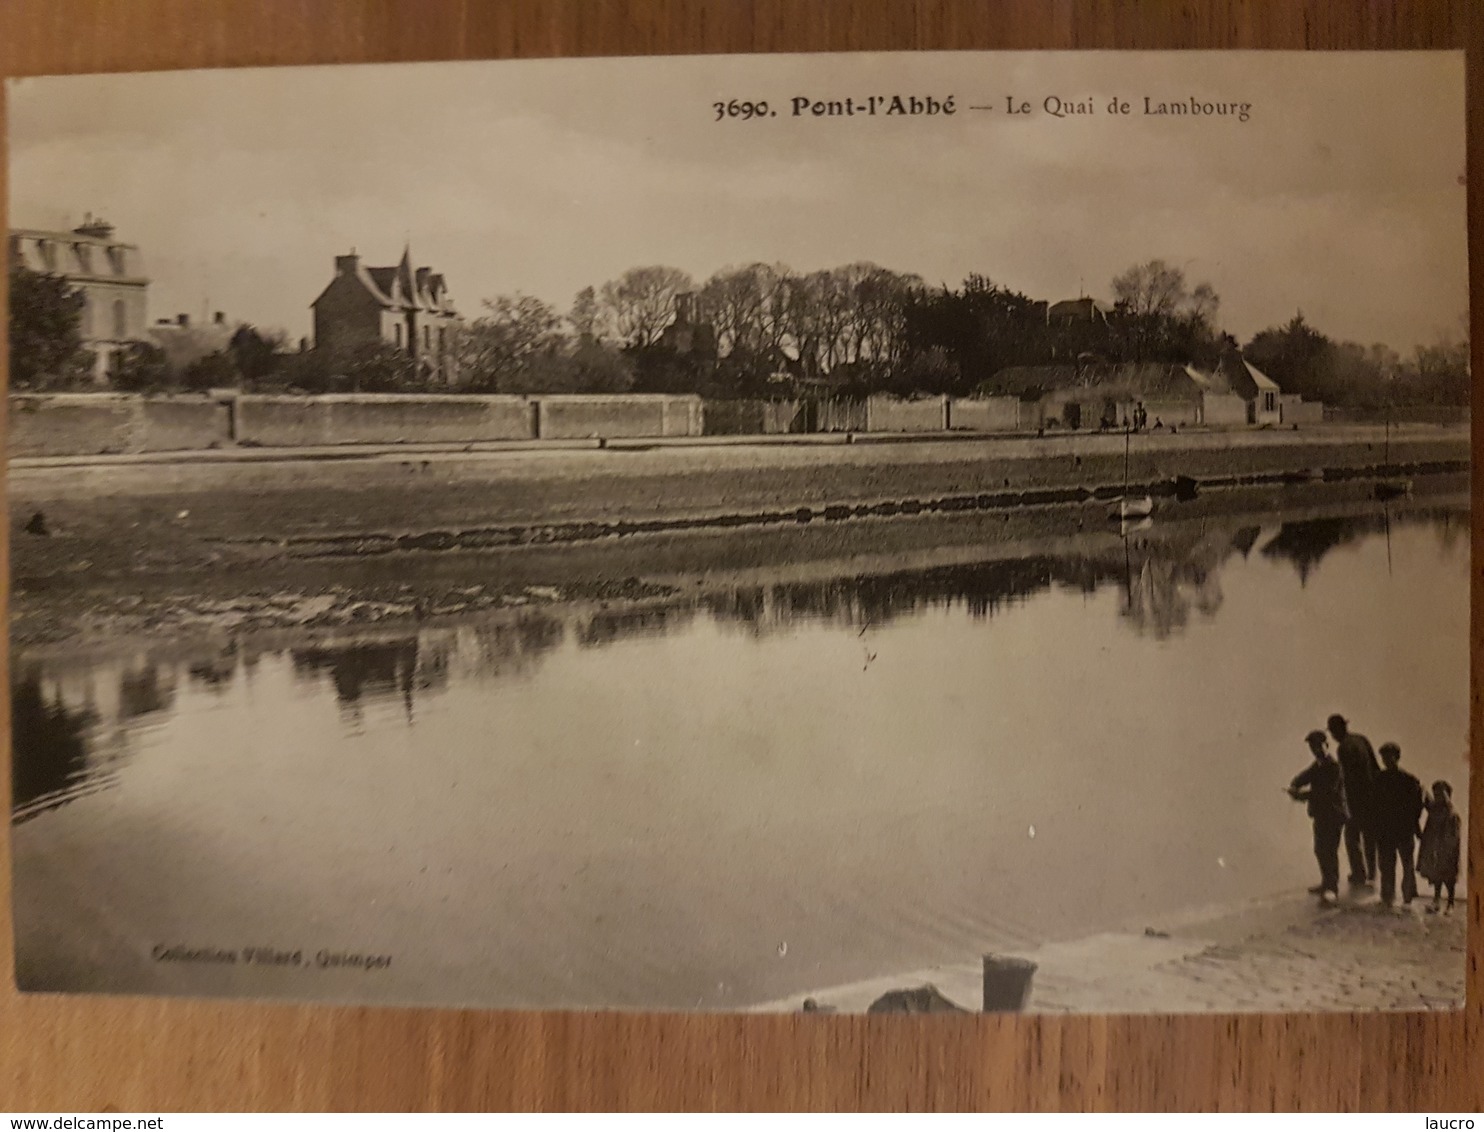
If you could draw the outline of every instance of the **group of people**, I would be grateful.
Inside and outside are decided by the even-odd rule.
[[[1150,429],[1148,412],[1142,401],[1138,401],[1131,411],[1127,411],[1122,419],[1122,432],[1142,432]],[[1105,412],[1099,423],[1099,431],[1109,431],[1119,428],[1116,406],[1110,406]],[[1160,419],[1156,418],[1153,427],[1154,431],[1162,431],[1165,427]]]
[[[1305,736],[1314,761],[1293,779],[1287,790],[1295,800],[1306,801],[1314,832],[1314,851],[1321,871],[1321,883],[1310,890],[1326,903],[1338,899],[1340,843],[1343,839],[1349,864],[1349,885],[1356,889],[1370,889],[1379,877],[1381,902],[1389,907],[1395,902],[1397,866],[1400,862],[1402,903],[1409,904],[1417,895],[1417,874],[1434,886],[1429,912],[1438,912],[1442,893],[1447,893],[1446,912],[1453,910],[1462,844],[1462,822],[1452,802],[1452,785],[1436,780],[1426,796],[1417,777],[1400,768],[1401,750],[1395,742],[1383,743],[1378,756],[1366,737],[1350,729],[1347,720],[1337,713],[1327,720],[1328,733],[1316,729]],[[1329,752],[1329,737],[1335,740],[1336,753]]]

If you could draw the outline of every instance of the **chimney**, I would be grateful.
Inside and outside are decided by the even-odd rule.
[[[225,314],[221,311],[215,311],[213,317],[213,321],[214,325],[221,326],[225,324]]]
[[[336,274],[353,274],[357,271],[359,263],[359,256],[353,251],[347,255],[336,255],[335,260]]]
[[[177,325],[184,327],[188,327],[190,323],[189,316],[187,313],[179,313],[176,318]]]

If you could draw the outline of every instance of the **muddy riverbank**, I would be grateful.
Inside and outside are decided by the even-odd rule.
[[[804,582],[1016,558],[1031,552],[1119,553],[1128,532],[1108,521],[1105,501],[1080,497],[1053,503],[1008,503],[997,493],[982,507],[864,513],[737,526],[727,523],[654,529],[637,524],[629,533],[559,542],[537,540],[469,548],[395,550],[361,555],[323,552],[324,543],[312,537],[243,541],[232,546],[242,557],[211,569],[160,568],[126,574],[90,569],[25,574],[18,566],[11,601],[12,642],[21,650],[107,646],[122,639],[175,640],[188,647],[232,636],[436,625],[473,616],[521,618],[542,607],[579,604],[600,610],[659,607],[760,579]],[[1329,481],[1265,482],[1203,488],[1192,498],[1160,498],[1154,523],[1131,536],[1144,547],[1198,538],[1210,523],[1258,525],[1301,517],[1377,515],[1374,478],[1356,474]],[[1410,496],[1387,505],[1386,513],[1396,518],[1468,497],[1466,472],[1417,477]],[[160,554],[188,552],[188,536],[157,546]],[[42,540],[48,552],[65,547],[66,535]]]

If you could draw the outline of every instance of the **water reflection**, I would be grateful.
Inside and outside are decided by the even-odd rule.
[[[159,640],[146,655],[34,652],[16,665],[18,955],[36,987],[56,988],[59,952],[101,988],[209,992],[208,975],[150,963],[138,947],[97,946],[100,907],[130,938],[368,948],[398,956],[385,981],[341,983],[344,995],[511,1006],[732,1008],[860,978],[1156,922],[1163,911],[1235,903],[1309,884],[1311,828],[1280,789],[1307,760],[1301,736],[1337,709],[1378,741],[1399,741],[1415,774],[1466,782],[1468,541],[1465,509],[1418,517],[1413,500],[1334,522],[1347,503],[1120,530],[1045,524],[1019,542],[974,543],[985,523],[915,527],[946,534],[891,555],[824,562],[803,557],[726,576],[687,575],[657,601],[542,600],[405,628],[390,625],[243,634],[228,648]],[[332,993],[272,980],[252,984],[274,994]]]
[[[1450,550],[1467,531],[1467,518],[1451,511],[1427,509],[1393,515],[1390,506],[1368,515],[1317,518],[1299,522],[1285,523],[1277,535],[1261,547],[1261,553],[1268,557],[1290,562],[1298,574],[1301,584],[1306,584],[1323,559],[1336,549],[1356,543],[1367,535],[1378,533],[1390,534],[1392,528],[1427,525],[1436,530],[1441,548]]]
[[[119,715],[122,720],[133,720],[154,713],[167,712],[173,707],[176,697],[176,685],[171,671],[155,664],[146,663],[138,668],[126,667],[119,678]]]
[[[1309,518],[1264,526],[1247,521],[1155,524],[1052,540],[1053,545],[985,547],[983,559],[839,576],[826,568],[818,578],[715,587],[636,605],[573,605],[523,609],[455,625],[369,639],[352,635],[266,651],[237,641],[182,662],[135,657],[118,669],[116,711],[98,711],[90,678],[74,688],[65,681],[45,685],[45,665],[27,665],[13,685],[14,809],[19,821],[109,782],[103,768],[128,757],[128,724],[173,713],[181,672],[188,683],[221,697],[266,657],[286,657],[294,681],[307,691],[327,685],[347,722],[359,722],[368,704],[395,703],[410,723],[419,698],[442,692],[454,679],[488,681],[528,678],[569,641],[582,650],[602,649],[626,640],[680,633],[701,618],[761,638],[811,624],[857,629],[880,628],[931,610],[956,609],[981,622],[1055,589],[1090,595],[1116,587],[1120,624],[1159,641],[1179,635],[1195,620],[1217,618],[1225,600],[1223,574],[1232,559],[1248,560],[1254,549],[1265,560],[1289,563],[1305,586],[1328,556],[1371,535],[1427,526],[1445,552],[1468,536],[1467,512],[1458,508],[1416,508],[1394,515],[1389,507],[1370,513]],[[91,753],[105,736],[111,741],[108,760]]]
[[[66,800],[86,778],[89,756],[88,734],[98,719],[92,709],[67,707],[59,690],[44,691],[39,668],[33,666],[12,683],[13,807],[16,815],[31,815]]]

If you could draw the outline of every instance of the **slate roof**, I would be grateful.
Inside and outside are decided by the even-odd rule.
[[[357,263],[354,276],[369,293],[386,309],[409,310],[422,310],[440,314],[455,315],[455,311],[442,274],[433,272],[429,267],[413,269],[409,248],[404,246],[404,253],[399,263],[393,266],[368,266]],[[317,297],[312,306],[320,302]]]
[[[1047,311],[1047,320],[1070,319],[1085,319],[1090,321],[1097,315],[1105,319],[1112,310],[1111,307],[1093,298],[1084,296],[1079,298],[1060,301],[1051,305]]]
[[[1216,372],[1232,392],[1248,400],[1254,400],[1262,393],[1281,393],[1281,388],[1268,376],[1237,353],[1233,352],[1222,357]]]

